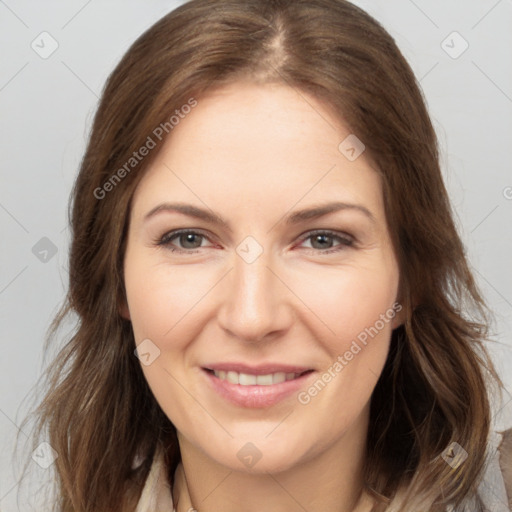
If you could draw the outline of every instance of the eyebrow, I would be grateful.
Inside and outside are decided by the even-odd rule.
[[[354,210],[362,213],[375,224],[376,218],[369,209],[362,205],[342,202],[333,202],[325,204],[315,205],[311,207],[296,211],[284,217],[284,223],[287,225],[295,225],[313,219],[319,218],[329,214],[344,210]],[[144,217],[144,222],[161,212],[170,212],[179,213],[202,220],[211,224],[221,226],[231,232],[232,230],[228,222],[219,215],[211,210],[184,203],[170,203],[166,202],[158,205],[151,209]]]

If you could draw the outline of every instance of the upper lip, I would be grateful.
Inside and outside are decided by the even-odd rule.
[[[219,363],[215,363],[204,365],[203,368],[216,371],[232,371],[240,373],[255,375],[263,375],[281,372],[288,373],[303,373],[314,369],[309,367],[276,363],[268,363],[257,365],[249,365],[244,363],[232,362],[233,363],[225,362],[221,362]]]

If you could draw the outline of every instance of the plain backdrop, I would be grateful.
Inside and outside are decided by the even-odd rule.
[[[182,2],[159,0],[148,2],[132,0],[70,0],[66,1],[0,0],[0,40],[2,47],[0,73],[0,139],[1,143],[0,222],[2,237],[0,245],[0,320],[2,356],[0,360],[0,512],[16,512],[27,509],[16,503],[17,475],[12,468],[12,443],[29,404],[22,402],[44,367],[42,350],[45,331],[63,299],[67,284],[67,255],[68,245],[67,214],[68,197],[82,156],[95,108],[106,78],[132,42],[155,21]],[[512,0],[474,0],[462,2],[454,0],[362,0],[356,1],[391,32],[420,81],[441,144],[443,173],[457,214],[459,226],[475,275],[496,318],[491,352],[509,392],[512,388],[512,346],[511,335],[512,301],[512,169]],[[512,396],[507,392],[496,422],[499,427],[512,426]],[[43,477],[45,470],[34,466],[35,475]]]

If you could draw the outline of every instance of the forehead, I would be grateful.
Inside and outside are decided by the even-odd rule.
[[[197,99],[198,103],[174,128],[165,141],[157,157],[142,179],[136,192],[135,203],[186,196],[197,201],[249,208],[275,207],[288,208],[302,199],[312,202],[335,200],[363,200],[378,210],[382,205],[380,178],[363,154],[354,160],[347,158],[345,151],[347,144],[339,144],[353,136],[350,131],[323,102],[301,91],[279,84],[260,85],[238,82],[212,91]]]

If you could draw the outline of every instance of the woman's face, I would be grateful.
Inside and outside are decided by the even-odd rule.
[[[386,359],[392,329],[400,324],[397,303],[399,272],[386,223],[380,178],[370,165],[349,132],[317,99],[285,86],[234,83],[198,99],[197,106],[175,126],[155,161],[142,179],[134,195],[124,265],[127,301],[121,312],[132,324],[144,374],[158,403],[186,442],[219,464],[239,470],[274,471],[288,469],[333,448],[357,431],[365,437],[370,398]]]

